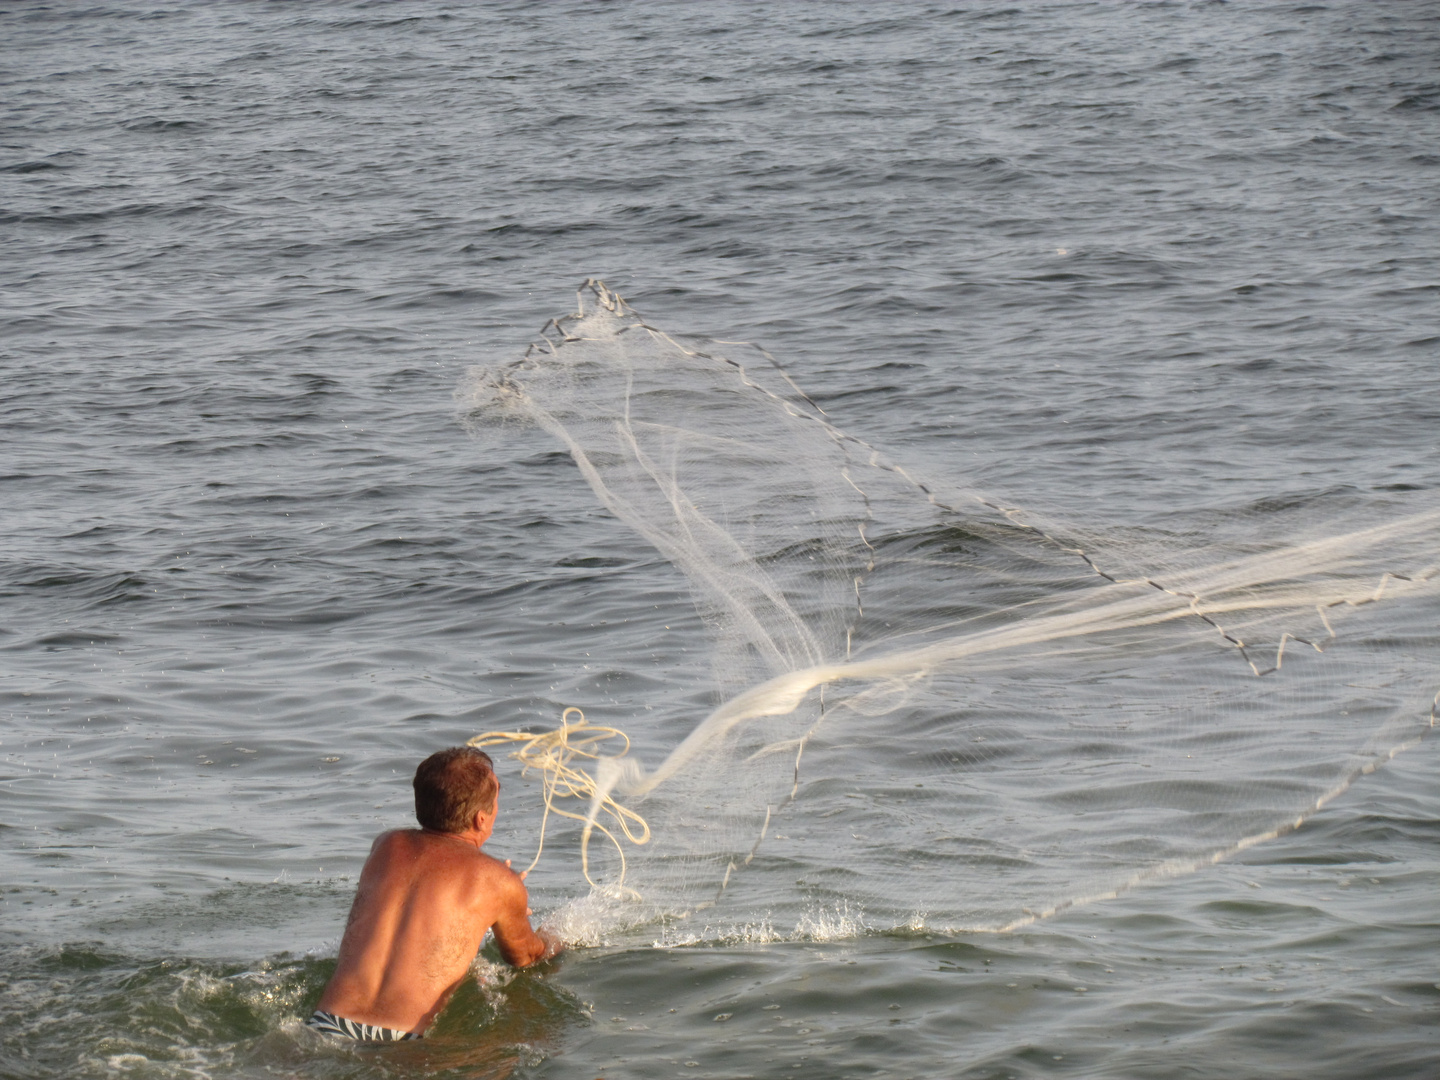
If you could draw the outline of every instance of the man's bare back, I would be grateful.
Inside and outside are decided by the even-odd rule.
[[[363,870],[340,948],[337,968],[319,1003],[319,1010],[356,1023],[420,1035],[432,1022],[466,974],[488,930],[492,929],[502,957],[519,968],[554,955],[561,946],[531,928],[523,877],[480,849],[491,833],[498,805],[498,781],[490,806],[470,814],[468,829],[453,831],[428,828],[390,831],[376,839]],[[417,814],[421,777],[417,772]]]

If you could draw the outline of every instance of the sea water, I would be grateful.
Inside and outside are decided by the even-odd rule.
[[[1064,517],[1123,524],[1175,505],[1263,513],[1322,491],[1423,491],[1436,483],[1440,342],[1436,335],[1440,22],[1425,4],[620,4],[9,5],[4,12],[0,460],[5,526],[0,531],[0,1076],[391,1076],[1432,1076],[1438,1058],[1436,746],[1427,741],[1362,782],[1296,833],[1203,872],[1155,884],[1007,935],[947,935],[821,904],[794,921],[723,904],[683,923],[592,927],[594,942],[542,973],[510,974],[484,958],[425,1043],[374,1051],[332,1046],[299,1027],[328,976],[356,875],[374,832],[409,823],[409,773],[423,755],[487,729],[551,725],[569,704],[626,729],[654,762],[710,704],[708,641],[677,573],[598,507],[567,456],[534,430],[467,437],[451,398],[467,367],[508,361],[592,274],[673,330],[762,341],[836,421],[915,467],[984,484]],[[508,807],[490,849],[527,862],[536,838],[535,789],[501,763]],[[577,869],[557,860],[532,876],[536,910],[550,913]]]

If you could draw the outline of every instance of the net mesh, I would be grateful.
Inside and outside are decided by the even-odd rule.
[[[1438,511],[1431,505],[1335,496],[1323,510],[1267,513],[1263,535],[1233,518],[1100,532],[1054,522],[985,494],[920,479],[834,424],[764,352],[746,344],[685,343],[651,325],[599,282],[587,281],[576,314],[552,321],[518,363],[472,372],[458,394],[469,423],[479,429],[520,421],[539,425],[567,449],[600,502],[683,572],[714,642],[712,671],[720,705],[646,768],[608,768],[583,795],[594,808],[611,799],[644,816],[651,838],[628,853],[623,886],[655,912],[696,912],[723,900],[738,917],[822,904],[855,904],[873,924],[1008,929],[1152,877],[1182,873],[1295,826],[1373,765],[1409,745],[1436,721]]]

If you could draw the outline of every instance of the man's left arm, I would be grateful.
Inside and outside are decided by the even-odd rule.
[[[528,893],[519,875],[504,867],[497,870],[496,889],[499,913],[493,927],[496,943],[503,958],[514,967],[526,967],[543,960],[549,959],[563,950],[563,944],[550,933],[533,929],[529,921]]]

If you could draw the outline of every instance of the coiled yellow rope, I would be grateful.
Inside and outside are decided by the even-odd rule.
[[[612,819],[612,826],[631,843],[642,846],[650,840],[650,828],[640,815],[616,802],[585,768],[570,763],[578,758],[593,761],[623,758],[630,748],[630,739],[618,728],[588,724],[581,710],[572,706],[563,710],[560,728],[542,733],[488,731],[469,740],[467,745],[478,748],[509,744],[520,744],[509,756],[521,762],[523,776],[533,768],[541,773],[544,805],[538,850],[526,873],[536,865],[542,855],[549,816],[553,814],[585,822],[581,845],[582,872],[592,887],[598,887],[588,872],[588,844],[592,827],[602,832],[615,846],[620,858],[620,874],[613,887],[622,886],[626,870],[625,850],[616,834],[596,820],[601,812]],[[600,800],[587,814],[558,809],[554,799],[566,797]],[[625,744],[618,754],[602,754],[597,747],[616,737]]]

